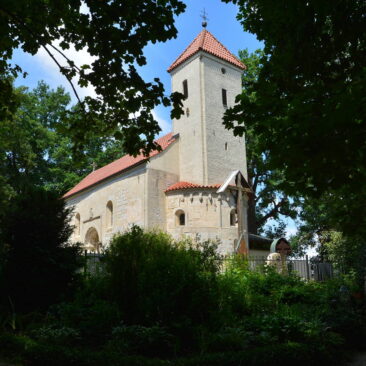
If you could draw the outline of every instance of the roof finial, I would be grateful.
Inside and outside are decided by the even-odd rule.
[[[200,15],[203,20],[202,25],[203,28],[206,28],[207,26],[207,22],[209,19],[207,18],[207,14],[205,10],[205,8],[204,8],[201,14],[202,15]]]

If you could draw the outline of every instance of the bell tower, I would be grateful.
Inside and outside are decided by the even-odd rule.
[[[241,75],[246,66],[225,48],[211,33],[204,28],[193,41],[168,69],[171,75],[172,85],[172,92],[177,91],[184,94],[184,115],[178,120],[173,120],[173,133],[179,135],[180,180],[203,185],[221,184],[232,171],[240,170],[247,180],[246,156],[245,141],[244,137],[235,137],[232,131],[226,130],[221,122],[226,109],[234,105],[236,95],[241,94]]]

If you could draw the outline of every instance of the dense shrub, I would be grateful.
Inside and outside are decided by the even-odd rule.
[[[106,254],[106,268],[110,284],[110,292],[120,308],[124,321],[128,324],[136,324],[153,325],[158,322],[162,324],[169,324],[183,322],[201,323],[207,322],[212,312],[216,307],[216,286],[220,263],[214,248],[206,243],[198,249],[188,242],[174,243],[169,235],[161,232],[146,232],[135,226],[128,232],[113,239]]]
[[[219,278],[221,311],[224,315],[224,321],[235,325],[236,332],[251,334],[249,344],[256,346],[266,344],[266,340],[278,342],[285,341],[305,341],[309,344],[316,342],[320,344],[326,344],[327,339],[340,344],[345,342],[350,346],[356,347],[361,345],[366,336],[365,309],[361,302],[357,303],[353,300],[351,295],[356,282],[348,276],[330,280],[324,283],[314,282],[305,282],[295,276],[286,276],[276,273],[271,267],[264,271],[257,271],[249,270],[245,260],[235,258]]]
[[[129,232],[115,237],[105,257],[104,271],[85,278],[73,300],[54,305],[47,312],[42,320],[24,330],[23,334],[14,334],[0,337],[0,345],[5,344],[30,365],[66,365],[91,366],[95,365],[200,366],[235,366],[242,364],[247,366],[282,365],[287,364],[332,366],[343,360],[344,351],[363,345],[362,341],[365,337],[365,316],[361,301],[352,297],[355,284],[353,276],[341,277],[324,283],[306,282],[297,277],[278,274],[273,268],[257,271],[249,270],[247,260],[239,256],[226,261],[224,266],[215,251],[215,246],[208,242],[198,245],[188,242],[174,242],[168,235],[158,232],[145,232],[134,226]]]
[[[9,204],[9,207],[1,222],[0,239],[0,245],[5,249],[5,259],[0,280],[0,286],[3,295],[1,305],[10,312],[18,312],[32,311],[40,309],[46,309],[49,305],[61,300],[71,293],[72,286],[76,284],[78,278],[77,269],[81,266],[80,255],[80,250],[78,246],[67,245],[72,229],[69,223],[70,219],[70,210],[66,209],[63,201],[55,193],[47,192],[40,188],[26,188],[22,194],[14,197]]]
[[[81,286],[73,301],[58,304],[51,307],[47,314],[47,322],[51,329],[58,329],[62,330],[65,327],[69,329],[74,329],[80,336],[74,340],[74,345],[85,345],[99,348],[109,339],[113,329],[121,320],[120,313],[117,304],[110,300],[108,296],[108,288],[106,280],[101,277],[92,277],[85,280],[83,286]]]
[[[26,352],[31,348],[36,345],[35,341],[29,337],[25,335],[16,335],[12,333],[7,333],[3,332],[5,333],[0,333],[0,359],[10,360],[11,361],[18,362],[22,360]]]
[[[108,345],[108,346],[111,351],[129,355],[140,355],[148,357],[161,357],[165,358],[176,354],[176,346],[177,340],[167,329],[159,326],[146,327],[138,325],[128,326],[121,324],[113,329],[112,334],[112,339]]]

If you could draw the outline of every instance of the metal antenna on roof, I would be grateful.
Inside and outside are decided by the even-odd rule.
[[[207,14],[205,10],[205,8],[204,8],[201,14],[202,15],[200,15],[203,20],[202,25],[203,28],[206,28],[207,26],[207,22],[209,19],[207,18]]]

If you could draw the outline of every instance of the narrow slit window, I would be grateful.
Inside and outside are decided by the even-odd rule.
[[[228,150],[228,143],[226,141],[225,146],[225,150]]]
[[[113,203],[110,201],[109,200],[106,206],[106,224],[107,228],[111,228],[113,225]]]
[[[222,102],[225,107],[227,106],[227,93],[226,89],[222,89]]]
[[[230,226],[236,226],[237,224],[237,214],[235,209],[233,209],[232,211],[231,209],[230,216]]]
[[[187,80],[184,80],[183,83],[183,94],[185,99],[189,98],[188,97],[188,84]]]
[[[176,225],[179,226],[185,226],[186,217],[185,216],[185,212],[182,210],[178,210],[176,213]]]
[[[180,226],[184,226],[185,224],[185,214],[183,213],[181,213],[179,217],[179,224]]]
[[[75,235],[79,236],[80,234],[80,215],[78,212],[75,217]]]

